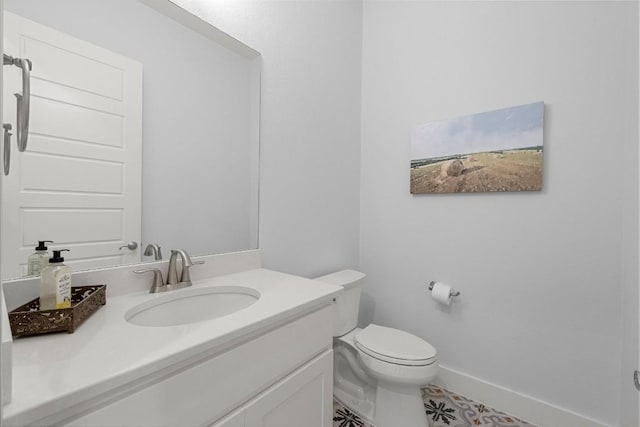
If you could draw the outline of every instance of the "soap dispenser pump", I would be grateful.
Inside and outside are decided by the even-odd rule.
[[[64,260],[60,253],[64,251],[70,251],[67,249],[61,249],[59,250],[53,250],[53,257],[49,259],[49,264],[42,270],[41,275],[40,304],[40,310],[51,310],[71,307],[71,270],[67,265],[63,264]]]
[[[49,256],[47,249],[46,243],[53,243],[53,241],[38,241],[38,246],[35,247],[35,252],[28,257],[27,268],[27,275],[31,276],[36,275],[34,276],[40,275],[42,269],[48,264]]]

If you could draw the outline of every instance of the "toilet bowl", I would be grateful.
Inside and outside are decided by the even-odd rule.
[[[421,392],[421,388],[429,383],[437,373],[438,367],[435,348],[422,339],[405,331],[372,324],[362,329],[356,328],[360,294],[365,274],[351,270],[346,270],[317,278],[317,280],[344,287],[345,292],[337,298],[333,308],[334,312],[334,396],[348,408],[368,419],[378,427],[424,427],[429,425],[423,403]]]

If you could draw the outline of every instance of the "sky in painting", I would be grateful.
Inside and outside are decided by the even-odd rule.
[[[543,145],[543,102],[534,103],[518,106],[420,125],[416,126],[412,131],[411,150],[411,160],[416,160],[462,154],[522,148]]]

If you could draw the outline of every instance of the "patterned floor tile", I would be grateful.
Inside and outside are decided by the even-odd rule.
[[[374,427],[373,425],[366,421],[366,419],[348,409],[338,401],[334,399],[334,408],[333,427]]]
[[[477,426],[490,427],[537,427],[527,422],[499,411],[486,407],[483,403],[478,403],[458,394],[450,392],[440,387],[429,385],[422,390],[424,405],[431,427],[473,427]],[[375,427],[365,418],[351,411],[339,402],[334,399],[334,427]]]
[[[493,427],[535,427],[534,425],[522,420],[491,408],[487,407],[483,403],[478,403],[458,394],[450,392],[440,387],[434,386],[427,386],[422,390],[423,394],[423,400],[428,417],[433,427],[472,427],[476,426]]]

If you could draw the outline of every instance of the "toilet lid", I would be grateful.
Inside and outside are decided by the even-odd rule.
[[[421,366],[428,365],[434,362],[437,353],[434,347],[427,342],[420,338],[407,332],[395,329],[371,324],[355,335],[354,342],[357,348],[370,356],[380,360],[400,365]]]

